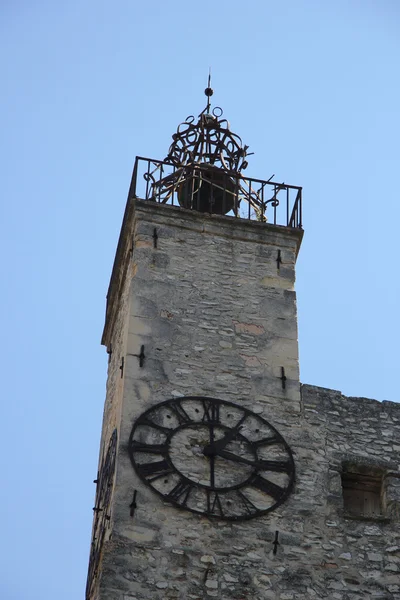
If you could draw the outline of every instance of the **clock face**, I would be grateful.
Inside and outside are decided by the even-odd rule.
[[[230,521],[248,519],[262,515],[276,508],[286,500],[292,489],[294,480],[294,462],[290,448],[278,431],[263,418],[249,410],[233,403],[217,399],[200,397],[184,397],[160,403],[143,413],[134,423],[129,442],[129,452],[132,463],[139,477],[165,500],[179,507],[207,516]]]
[[[110,504],[114,477],[117,443],[117,430],[115,429],[110,439],[106,455],[102,461],[101,467],[96,480],[96,496],[94,510],[94,519],[90,557],[86,593],[86,599],[90,598],[95,578],[97,573],[102,545],[109,525],[110,513]]]

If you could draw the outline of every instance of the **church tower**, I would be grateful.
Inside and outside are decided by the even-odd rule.
[[[298,356],[296,298],[294,288],[296,259],[302,239],[301,187],[245,176],[249,149],[232,131],[220,108],[211,108],[212,89],[206,88],[207,105],[197,118],[189,117],[178,128],[165,160],[136,158],[107,298],[106,319],[102,341],[109,355],[107,390],[104,412],[86,600],[205,599],[282,598],[271,588],[272,572],[279,572],[281,531],[299,533],[299,489],[296,489],[297,444],[301,431],[301,406]]]

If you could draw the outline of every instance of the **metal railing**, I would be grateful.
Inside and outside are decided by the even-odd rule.
[[[294,228],[302,228],[302,187],[245,177],[240,173],[218,168],[208,163],[197,164],[193,163],[178,167],[170,162],[136,156],[129,196],[164,204],[173,205],[197,211],[230,216]]]

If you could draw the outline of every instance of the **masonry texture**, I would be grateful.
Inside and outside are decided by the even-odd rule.
[[[109,371],[100,456],[104,456],[112,431],[118,430],[118,445],[108,525],[90,598],[94,600],[205,599],[287,600],[304,598],[350,600],[370,598],[400,599],[400,478],[400,404],[344,397],[340,392],[299,384],[296,301],[294,287],[295,263],[301,240],[300,230],[209,215],[138,201],[128,203],[111,281],[103,341],[110,353]],[[165,502],[138,478],[130,462],[127,447],[133,423],[144,410],[172,397],[203,395],[230,401],[254,411],[278,429],[292,449],[296,466],[296,484],[287,501],[268,515],[245,522],[214,521],[172,506]],[[378,469],[383,475],[384,513],[374,518],[349,518],[343,507],[342,472],[347,464],[364,469]],[[135,489],[135,511],[129,510]]]

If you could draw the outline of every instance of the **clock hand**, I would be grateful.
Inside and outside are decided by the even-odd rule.
[[[210,487],[213,488],[215,487],[215,455],[211,454],[210,456],[209,454],[210,466]]]
[[[258,461],[250,460],[232,453],[228,451],[224,450],[217,451],[217,456],[219,456],[235,462],[237,462],[249,465],[261,470],[268,470],[278,472],[288,472],[289,464],[285,461],[264,460]]]
[[[257,467],[260,463],[253,461],[237,455],[225,450],[221,449],[222,450],[217,450],[216,454],[221,457],[237,462],[243,463],[248,465]]]
[[[209,455],[210,467],[210,484],[211,488],[215,488],[215,454],[211,454]],[[210,444],[211,446],[214,442],[214,426],[211,422],[209,431],[210,435]]]
[[[234,428],[229,431],[224,437],[216,441],[212,442],[203,448],[203,454],[207,456],[211,455],[215,455],[218,451],[223,449],[226,445],[236,437],[242,425],[242,424],[246,417],[246,415],[244,415]]]

